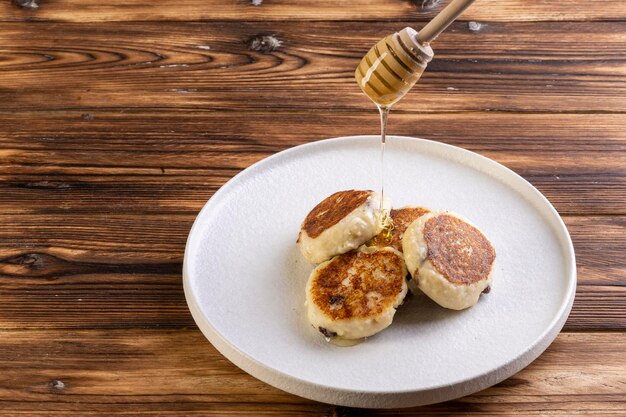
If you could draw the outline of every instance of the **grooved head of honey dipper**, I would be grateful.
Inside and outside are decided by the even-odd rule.
[[[430,46],[419,44],[416,39],[417,32],[411,28],[406,28],[401,31],[380,40],[364,57],[355,71],[355,77],[362,91],[380,107],[389,107],[405,95],[421,76],[428,62],[432,59],[434,54]]]

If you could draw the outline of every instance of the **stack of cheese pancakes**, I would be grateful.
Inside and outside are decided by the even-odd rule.
[[[335,193],[316,205],[303,221],[298,239],[298,244],[304,257],[317,266],[310,275],[306,288],[307,315],[311,324],[330,340],[358,340],[376,334],[391,324],[396,310],[402,303],[409,289],[422,292],[443,307],[458,310],[470,307],[477,303],[481,294],[489,292],[495,258],[495,250],[482,232],[468,220],[457,214],[414,206],[392,209],[389,200],[382,201],[378,193],[367,190],[348,190]]]

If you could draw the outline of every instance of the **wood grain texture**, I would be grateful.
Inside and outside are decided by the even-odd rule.
[[[240,170],[261,159],[288,147],[328,137],[358,134],[376,134],[379,128],[374,111],[359,113],[331,111],[310,112],[266,111],[247,112],[217,111],[116,111],[84,108],[82,111],[0,113],[0,213],[63,213],[92,211],[160,213],[196,213],[215,190]],[[391,134],[424,137],[463,147],[490,157],[516,171],[544,192],[562,214],[626,214],[626,119],[623,115],[589,114],[536,114],[480,113],[424,114],[397,112],[389,117]]]
[[[184,298],[180,274],[185,241],[195,215],[149,215],[133,213],[123,214],[104,211],[70,216],[66,213],[37,216],[37,221],[30,215],[1,215],[0,220],[6,226],[0,238],[0,279],[3,284],[0,288],[0,329],[177,327],[194,326]],[[622,255],[626,250],[626,216],[566,217],[567,224],[573,237],[578,260],[578,287],[575,303],[565,330],[626,330],[626,263]]]
[[[356,410],[331,406],[302,399],[269,386],[249,376],[226,360],[207,342],[198,330],[180,330],[50,331],[0,331],[0,347],[4,360],[0,362],[0,409],[5,413],[40,415],[51,412],[78,415],[104,415],[108,413],[140,415],[255,415],[276,414],[290,416],[410,416],[510,415],[531,414],[566,416],[599,413],[615,416],[622,415],[625,408],[626,382],[623,377],[626,357],[623,353],[626,333],[583,333],[561,334],[550,348],[534,363],[513,377],[491,388],[458,400],[425,407],[401,410]]]
[[[362,0],[348,1],[322,0],[299,2],[288,0],[259,0],[260,6],[254,6],[252,0],[213,0],[209,2],[201,0],[161,0],[157,3],[140,0],[110,0],[105,2],[94,0],[76,0],[54,1],[41,0],[37,8],[22,8],[12,5],[10,1],[0,2],[0,19],[7,21],[30,20],[44,20],[86,22],[115,21],[149,21],[242,20],[359,20],[372,21],[400,19],[418,21],[429,20],[449,2],[438,0]],[[507,21],[617,20],[626,18],[626,11],[622,0],[585,1],[581,0],[548,1],[500,0],[481,0],[472,5],[460,18],[470,20]]]
[[[254,109],[294,109],[371,110],[372,104],[361,92],[353,78],[354,70],[365,52],[383,36],[412,23],[406,21],[389,23],[312,22],[305,25],[295,22],[206,22],[202,23],[150,22],[76,24],[66,23],[0,23],[0,111],[16,110],[133,107],[247,110]],[[428,112],[481,110],[561,112],[623,112],[626,107],[626,26],[621,22],[580,22],[488,23],[473,32],[465,22],[455,24],[437,40],[434,59],[415,88],[395,108],[405,111]],[[271,35],[281,44],[275,50],[260,43],[251,51],[252,40]]]
[[[626,137],[626,8],[623,0],[585,1],[479,0],[434,43],[436,56],[418,85],[391,113],[391,134],[430,138],[479,152],[517,171],[546,195],[562,215],[574,241],[578,268],[578,288],[574,307],[562,333],[548,351],[524,371],[488,390],[451,402],[407,410],[360,410],[320,404],[287,394],[250,377],[216,352],[196,328],[185,304],[181,280],[182,256],[187,234],[199,209],[222,184],[252,163],[291,146],[334,136],[379,133],[374,108],[354,83],[353,71],[362,56],[380,37],[407,26],[420,27],[448,2],[435,0],[265,1],[258,7],[248,0],[164,0],[156,2],[133,0],[22,0],[38,8],[21,8],[9,0],[0,3],[0,416],[101,415],[239,416],[262,415],[329,417],[376,416],[621,416],[626,415]],[[272,35],[275,49],[262,40]]]
[[[376,132],[378,128],[374,112],[214,111],[149,111],[84,109],[80,111],[17,112],[0,114],[0,218],[6,226],[0,238],[1,270],[11,284],[4,287],[0,315],[2,328],[41,327],[99,328],[155,326],[176,327],[193,325],[182,296],[180,273],[185,240],[194,217],[212,193],[237,172],[256,161],[288,147],[329,136]],[[575,306],[566,330],[626,329],[625,281],[626,267],[621,255],[626,249],[625,235],[626,195],[626,123],[622,115],[596,114],[461,113],[421,114],[398,112],[391,117],[392,133],[427,137],[477,151],[511,167],[540,188],[563,214],[587,214],[566,218],[578,255],[580,285]]]

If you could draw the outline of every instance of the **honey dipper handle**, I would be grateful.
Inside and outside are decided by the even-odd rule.
[[[417,39],[419,43],[428,43],[433,40],[444,30],[468,7],[472,4],[474,0],[454,0],[446,7],[422,29],[418,32]]]

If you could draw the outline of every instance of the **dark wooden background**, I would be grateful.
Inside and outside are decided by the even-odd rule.
[[[398,105],[390,120],[391,133],[429,138],[471,149],[501,162],[527,178],[549,198],[563,216],[573,238],[578,260],[578,290],[573,310],[563,332],[544,355],[522,372],[497,386],[456,401],[403,411],[355,410],[318,403],[281,392],[245,374],[217,353],[197,330],[185,303],[180,279],[184,243],[197,211],[224,182],[252,163],[291,146],[333,136],[378,133],[377,114],[353,81],[353,71],[363,54],[381,37],[409,25],[421,26],[446,2],[389,0],[319,1],[267,0],[257,7],[245,0],[61,0],[1,1],[0,6],[0,415],[216,415],[351,416],[362,415],[626,415],[626,4],[623,0],[585,1],[478,0],[434,45],[435,57],[418,86]],[[272,35],[279,45],[274,49],[262,37]]]

